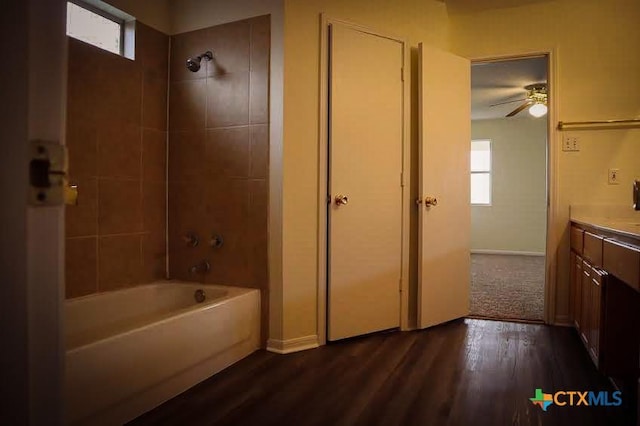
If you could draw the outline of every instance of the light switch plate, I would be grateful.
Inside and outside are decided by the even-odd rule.
[[[578,137],[573,135],[565,135],[563,138],[563,143],[562,147],[563,151],[567,152],[571,152],[580,151],[580,141]]]
[[[612,168],[608,170],[608,184],[612,185],[616,185],[620,184],[620,173],[619,169],[615,168]]]

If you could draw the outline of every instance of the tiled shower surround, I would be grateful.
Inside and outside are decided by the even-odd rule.
[[[165,278],[168,242],[169,278],[259,288],[262,295],[263,342],[266,338],[268,319],[268,282],[267,259],[269,116],[268,100],[270,28],[269,16],[263,16],[182,34],[169,37],[141,23],[136,24],[136,57],[134,61],[115,55],[73,39],[69,39],[69,77],[67,138],[70,160],[70,181],[79,185],[79,205],[67,207],[66,292],[68,298],[142,284]],[[202,61],[200,70],[194,73],[186,69],[186,60],[209,50],[214,53],[214,62]],[[207,274],[191,274],[188,269],[204,260],[212,265]],[[201,239],[197,247],[189,247],[183,239],[191,231]],[[223,236],[224,245],[214,249],[209,243],[214,233]],[[166,149],[168,131],[168,176]],[[168,182],[168,211],[166,206]]]
[[[154,281],[165,277],[166,251],[165,246],[167,81],[169,37],[141,23],[136,24],[136,57],[133,61],[70,38],[68,56],[67,142],[69,152],[70,182],[78,184],[79,192],[78,205],[66,207],[66,297],[75,297]]]
[[[267,250],[269,119],[268,99],[270,28],[269,16],[263,16],[177,35],[171,38],[170,72],[169,167],[169,268],[171,278],[259,288],[262,295],[262,327],[268,324],[268,295]],[[202,61],[200,71],[193,73],[186,68],[184,61],[207,51],[213,51],[214,62]],[[189,269],[204,259],[212,265],[207,274],[191,274]],[[188,247],[183,238],[190,231],[201,237],[198,247]],[[225,242],[221,248],[213,248],[209,243],[214,234],[221,235]]]

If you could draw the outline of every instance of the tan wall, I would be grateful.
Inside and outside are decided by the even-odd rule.
[[[640,3],[635,0],[615,0],[604,2],[597,0],[561,0],[513,8],[493,10],[468,14],[454,14],[450,15],[452,48],[458,54],[472,58],[479,58],[513,54],[525,51],[557,49],[557,118],[562,121],[633,118],[640,114],[640,57],[637,52],[640,41],[640,27],[637,23],[640,12]],[[556,317],[561,319],[568,314],[568,302],[569,254],[567,228],[570,204],[616,204],[631,205],[631,180],[640,176],[640,168],[637,160],[640,156],[640,129],[627,130],[594,130],[556,132],[557,140],[569,134],[580,136],[581,152],[562,152],[559,143],[554,149],[557,156],[559,194],[557,199],[559,227],[553,231],[562,236],[557,251],[559,257]],[[607,185],[607,170],[614,167],[621,170],[622,185]]]
[[[546,157],[547,119],[538,119],[521,118],[517,119],[473,120],[471,127],[472,139],[491,139],[492,159],[492,198],[490,206],[472,206],[471,211],[472,224],[471,245],[472,250],[491,250],[544,253],[546,240]]]
[[[136,42],[136,61],[130,60],[76,40],[69,37],[67,124],[67,141],[70,165],[70,181],[79,185],[79,205],[66,208],[66,296],[74,297],[153,281],[165,277],[165,175],[168,36],[138,22]]]
[[[283,340],[317,334],[317,258],[318,194],[318,137],[320,14],[325,13],[334,18],[345,20],[391,34],[407,37],[411,46],[415,48],[420,41],[447,48],[448,26],[446,9],[443,3],[432,1],[416,0],[397,2],[378,0],[286,0],[285,5],[285,77],[284,98],[285,104],[283,174],[283,246],[282,250],[283,284]],[[418,130],[413,119],[412,136],[415,151]],[[412,111],[418,111],[414,97]],[[417,66],[414,48],[414,73]]]
[[[133,16],[138,20],[166,34],[171,34],[171,21],[170,0],[102,0],[121,10]]]
[[[191,281],[259,288],[262,296],[263,336],[266,341],[269,295],[267,257],[269,118],[268,86],[269,78],[269,16],[264,16],[171,36],[169,134],[169,247],[170,277]],[[215,63],[202,60],[200,71],[192,72],[185,67],[185,60],[208,50],[215,52]],[[212,266],[207,274],[191,274],[188,269],[206,259]],[[182,239],[192,231],[201,238],[198,247],[187,246]],[[208,243],[214,233],[223,236],[224,246],[214,249]]]

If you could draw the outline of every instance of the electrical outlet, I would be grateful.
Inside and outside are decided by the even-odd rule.
[[[620,183],[620,173],[619,169],[615,168],[613,168],[608,170],[608,184],[613,185],[621,184]]]
[[[573,152],[574,151],[580,151],[580,141],[578,137],[570,135],[566,135],[563,139],[563,151]]]

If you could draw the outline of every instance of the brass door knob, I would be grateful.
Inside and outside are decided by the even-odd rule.
[[[335,204],[339,206],[342,205],[347,205],[348,203],[348,196],[344,195],[337,195],[335,198]]]
[[[437,206],[438,203],[437,198],[428,196],[427,198],[426,196],[424,202],[426,207]]]

